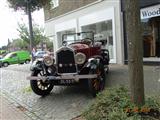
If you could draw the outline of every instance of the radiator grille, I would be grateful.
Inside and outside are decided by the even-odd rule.
[[[68,49],[62,49],[58,51],[57,54],[57,63],[58,73],[62,74],[65,73],[76,73],[77,71],[76,70],[76,66],[74,56],[74,52],[72,50]]]

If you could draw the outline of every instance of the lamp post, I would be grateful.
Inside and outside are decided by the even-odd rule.
[[[28,18],[29,26],[30,40],[30,52],[32,52],[34,40],[33,32],[32,23],[31,9],[31,5],[30,4],[32,0],[25,0],[25,1],[27,4],[27,8]],[[32,55],[32,57],[33,57],[33,56]]]

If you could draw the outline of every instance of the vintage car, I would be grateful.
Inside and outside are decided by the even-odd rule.
[[[81,82],[86,81],[83,83],[87,84],[88,88],[90,92],[93,96],[96,96],[96,94],[104,89],[105,85],[105,80],[106,72],[108,72],[109,57],[109,53],[107,49],[102,49],[102,47],[106,42],[106,40],[97,40],[99,41],[94,40],[94,33],[92,32],[80,32],[82,33],[78,33],[64,34],[62,37],[62,47],[61,47],[55,52],[54,57],[52,56],[46,56],[45,55],[43,59],[38,59],[34,61],[31,67],[31,72],[32,70],[31,76],[30,76],[26,78],[30,80],[30,84],[33,91],[38,95],[44,96],[50,93],[53,88],[53,86],[58,85],[76,85]]]

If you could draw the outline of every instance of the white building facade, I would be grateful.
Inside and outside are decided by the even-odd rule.
[[[108,40],[106,47],[109,50],[110,54],[111,61],[109,62],[112,63],[123,64],[124,60],[124,45],[122,29],[122,24],[123,22],[121,14],[121,4],[120,0],[112,0],[114,1],[108,0],[99,0],[79,8],[56,17],[49,19],[45,21],[45,27],[46,35],[52,39],[53,39],[54,49],[55,52],[62,44],[62,35],[67,33],[80,32],[92,31],[96,34],[101,34],[105,38]]]

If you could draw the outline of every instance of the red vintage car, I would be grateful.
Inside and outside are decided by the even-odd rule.
[[[85,81],[91,94],[94,96],[99,92],[103,90],[105,86],[105,80],[106,72],[108,72],[109,58],[109,53],[107,49],[102,49],[102,46],[106,44],[106,40],[94,40],[94,33],[92,32],[80,32],[82,33],[78,33],[64,34],[62,37],[62,47],[57,50],[54,55],[54,57],[49,56],[45,56],[43,59],[34,61],[31,67],[31,72],[32,70],[31,76],[27,77],[30,81],[31,87],[34,92],[39,95],[44,96],[50,93],[54,86],[57,85],[76,85],[82,81]]]

